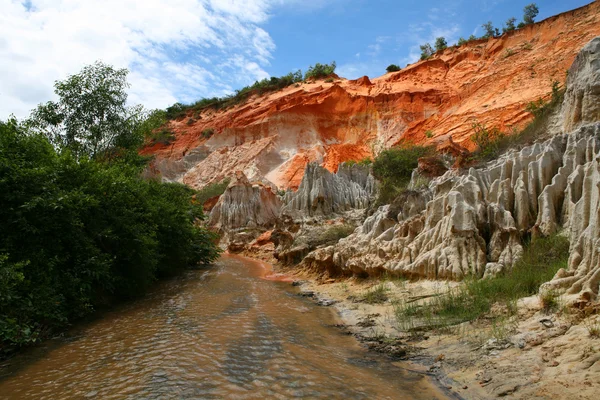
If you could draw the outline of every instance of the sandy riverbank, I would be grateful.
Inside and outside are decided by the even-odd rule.
[[[384,281],[388,300],[380,304],[368,304],[360,299],[382,281],[363,281],[354,279],[324,280],[305,271],[275,269],[295,278],[303,293],[323,305],[335,307],[345,325],[339,327],[354,335],[367,346],[398,359],[408,360],[410,368],[432,374],[445,386],[460,396],[469,399],[485,399],[504,396],[516,399],[563,399],[596,399],[600,389],[600,338],[590,336],[589,327],[593,324],[600,324],[600,317],[597,313],[583,320],[578,312],[565,310],[548,315],[543,312],[537,295],[518,301],[518,315],[500,325],[484,319],[473,323],[465,323],[444,332],[429,331],[418,333],[404,331],[397,321],[394,312],[395,304],[417,299],[422,296],[436,295],[460,284],[435,281]]]

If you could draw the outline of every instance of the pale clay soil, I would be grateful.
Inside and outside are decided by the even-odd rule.
[[[299,289],[305,293],[314,292],[314,299],[325,306],[332,302],[341,317],[345,329],[366,342],[372,337],[401,340],[408,350],[407,361],[398,361],[400,366],[432,374],[448,390],[465,399],[487,399],[497,397],[517,399],[598,399],[600,395],[600,338],[589,335],[589,327],[593,325],[600,327],[600,315],[596,312],[582,321],[578,313],[567,309],[550,315],[543,312],[537,295],[518,301],[518,318],[493,327],[489,320],[463,324],[445,333],[428,331],[421,334],[409,334],[400,328],[394,315],[394,303],[421,296],[441,293],[460,284],[426,280],[411,282],[394,280],[386,281],[389,299],[386,303],[371,305],[355,300],[382,281],[349,279],[323,280],[305,271],[284,270],[284,274],[302,282]]]

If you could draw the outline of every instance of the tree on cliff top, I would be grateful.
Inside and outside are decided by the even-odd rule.
[[[482,25],[483,30],[484,28],[485,33],[483,36],[483,38],[490,38],[494,37],[495,33],[495,29],[493,25],[492,21],[488,21],[488,22]]]
[[[512,17],[508,19],[505,24],[505,27],[503,27],[503,33],[514,31],[516,28],[515,26],[516,18]]]
[[[538,15],[539,11],[538,6],[534,3],[532,3],[526,6],[525,6],[523,11],[524,13],[523,20],[524,24],[533,24],[534,22],[535,17]]]
[[[435,43],[435,48],[436,52],[439,51],[441,51],[447,48],[447,42],[445,38],[443,37],[437,37]]]
[[[421,54],[420,60],[425,60],[432,56],[434,53],[432,46],[428,43],[425,44],[420,46]]]
[[[65,81],[55,81],[55,93],[59,98],[58,102],[51,101],[39,105],[33,112],[29,122],[31,128],[46,135],[56,147],[69,149],[77,158],[85,156],[92,158],[110,156],[109,152],[135,149],[143,143],[143,136],[139,129],[145,117],[141,106],[130,107],[126,105],[127,99],[127,70],[114,68],[101,62],[97,62],[84,68],[80,73],[69,76]]]

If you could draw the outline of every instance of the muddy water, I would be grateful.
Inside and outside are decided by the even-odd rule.
[[[330,326],[336,322],[333,310],[315,305],[297,295],[289,283],[260,279],[266,275],[260,264],[247,259],[225,256],[210,270],[188,272],[185,276],[160,285],[153,293],[143,299],[112,312],[61,339],[52,340],[40,347],[14,358],[0,369],[0,399],[77,399],[82,398],[115,399],[259,399],[267,398],[422,399],[443,398],[424,377],[403,370],[376,356],[368,354],[350,337]]]

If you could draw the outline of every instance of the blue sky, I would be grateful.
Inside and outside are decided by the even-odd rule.
[[[23,118],[37,104],[54,98],[52,83],[78,71],[84,66],[98,60],[129,69],[130,101],[151,108],[163,108],[177,101],[190,102],[203,97],[222,96],[262,78],[282,75],[318,62],[337,62],[339,75],[349,78],[381,76],[388,64],[395,63],[404,66],[417,60],[420,44],[434,41],[437,36],[445,36],[450,44],[459,38],[482,33],[481,24],[490,20],[499,28],[511,15],[521,20],[523,7],[531,1],[501,0],[466,1],[312,0],[0,0],[0,119],[12,114]],[[540,13],[537,20],[588,4],[582,0],[537,0]]]
[[[350,79],[366,75],[372,77],[381,75],[388,64],[395,63],[402,67],[417,60],[420,53],[418,45],[433,40],[438,36],[445,36],[449,42],[455,42],[460,36],[467,37],[472,34],[482,35],[481,25],[490,20],[497,26],[501,27],[507,19],[513,16],[521,21],[523,7],[531,1],[500,0],[476,1],[427,1],[407,0],[403,1],[381,0],[376,1],[356,0],[333,1],[328,5],[315,10],[295,8],[293,12],[285,8],[275,12],[265,26],[277,46],[270,67],[266,70],[273,75],[281,75],[296,68],[304,68],[313,61],[324,62],[336,60],[339,74]],[[537,1],[540,13],[536,21],[587,4],[590,1],[564,0]]]

